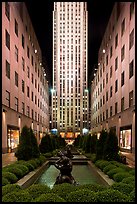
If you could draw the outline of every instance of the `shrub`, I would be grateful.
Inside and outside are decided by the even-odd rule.
[[[7,180],[11,183],[16,183],[18,179],[15,174],[14,174],[10,172],[2,172],[2,177],[3,177],[7,179],[9,179]]]
[[[104,168],[110,164],[109,161],[102,161],[99,166],[99,167],[102,171]]]
[[[103,171],[105,174],[112,169],[116,168],[115,167],[115,166],[116,165],[110,164],[108,165],[103,168]]]
[[[99,169],[101,164],[102,163],[106,160],[97,160],[95,163],[95,164]]]
[[[17,191],[16,192],[21,190],[21,187],[19,185],[15,184],[7,184],[7,185],[2,187],[2,196],[7,195],[5,194],[9,193],[13,191]]]
[[[124,178],[122,181],[122,183],[130,184],[131,183],[135,183],[135,177],[133,176],[129,176],[131,177]]]
[[[52,152],[48,152],[44,154],[43,155],[47,158],[49,158],[53,156]]]
[[[112,179],[114,175],[115,174],[120,172],[124,172],[124,170],[123,169],[119,167],[115,167],[115,168],[110,170],[110,171],[107,172],[107,175]]]
[[[105,130],[103,130],[100,132],[100,136],[98,140],[97,139],[96,150],[96,160],[103,159],[104,151],[104,147],[108,134]]]
[[[125,195],[117,190],[111,189],[106,189],[108,190],[101,191],[97,193],[96,194],[97,198],[97,202],[129,202],[129,197]]]
[[[111,188],[115,190],[117,190],[121,192],[122,193],[126,194],[127,195],[133,190],[133,186],[132,185],[120,182],[119,183],[115,182],[116,183],[112,184]]]
[[[34,167],[35,170],[38,166],[37,162],[33,159],[32,159],[27,162],[30,164]]]
[[[135,202],[135,187],[130,193],[129,195],[130,199],[131,202]]]
[[[9,181],[7,178],[3,177],[2,178],[2,186],[4,186],[11,183]]]
[[[26,160],[26,161],[31,159],[32,158],[36,158],[40,156],[38,155],[40,155],[38,146],[36,138],[31,128],[29,128],[26,126],[25,125],[22,129],[22,130],[19,140],[19,144],[17,148],[17,152],[16,150],[15,155],[16,156],[18,160]]]
[[[101,191],[106,189],[106,187],[98,184],[82,184],[84,185],[80,185],[76,186],[76,190],[77,190],[86,189],[84,190],[88,189],[88,190],[96,192]]]
[[[105,142],[104,145],[103,154],[103,158],[110,161],[111,160],[118,160],[119,158],[118,151],[119,153],[118,138],[116,135],[115,131],[111,128],[110,129]]]
[[[135,175],[135,169],[133,169],[128,172],[132,175]]]
[[[32,198],[33,199],[37,198],[39,196],[44,193],[48,193],[51,192],[51,189],[47,186],[43,184],[32,184],[31,186],[24,190],[27,191],[29,193]]]
[[[116,173],[113,177],[114,181],[119,182],[120,182],[125,178],[130,176],[130,174],[126,172],[119,172],[121,173]]]
[[[8,167],[8,168],[3,171],[5,171],[13,173],[17,176],[18,179],[22,178],[23,176],[24,175],[22,170],[16,167],[15,168],[13,167]]]
[[[29,169],[29,172],[34,170],[35,169],[33,165],[28,162],[30,161],[25,161],[21,163]]]
[[[41,162],[42,165],[46,160],[45,156],[44,155],[40,155],[39,159]]]
[[[34,202],[65,202],[65,200],[59,196],[55,194],[51,193],[45,193],[47,194],[43,194],[39,196],[39,197],[34,200]]]
[[[29,193],[25,192],[22,190],[23,191],[15,192],[14,191],[12,192],[7,194],[2,197],[2,202],[30,202],[31,200],[31,195],[30,197]]]
[[[41,153],[44,153],[51,152],[53,149],[51,138],[47,133],[43,138],[42,136],[41,143],[39,145],[39,149]]]
[[[72,192],[67,195],[66,196],[66,201],[69,202],[94,202],[98,201],[96,199],[96,193],[92,191],[87,189],[86,190],[84,189],[80,189],[82,190],[78,190],[74,192]]]
[[[16,164],[12,167],[17,168],[18,168],[22,170],[23,176],[27,174],[29,171],[28,167],[24,166],[26,165],[20,164]]]
[[[90,158],[93,163],[96,161],[96,154],[91,154]]]
[[[66,195],[71,192],[75,191],[75,186],[71,184],[67,183],[61,183],[63,184],[54,185],[53,190],[52,188],[52,193],[54,193],[60,196],[65,199],[66,199]]]

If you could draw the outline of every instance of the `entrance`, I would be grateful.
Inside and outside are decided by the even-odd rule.
[[[12,152],[16,147],[17,149],[17,147],[19,143],[19,128],[17,127],[11,126],[7,126],[7,150],[8,152]]]

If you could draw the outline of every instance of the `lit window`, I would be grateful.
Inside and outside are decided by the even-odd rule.
[[[129,107],[133,106],[133,89],[129,94]]]

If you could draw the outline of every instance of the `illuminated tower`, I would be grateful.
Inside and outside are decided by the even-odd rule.
[[[53,78],[52,101],[52,128],[58,130],[61,135],[67,137],[74,137],[81,133],[88,128],[88,92],[87,85],[88,87],[87,73],[88,41],[88,19],[87,2],[54,2],[53,21]]]

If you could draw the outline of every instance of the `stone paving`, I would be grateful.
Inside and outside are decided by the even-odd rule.
[[[2,167],[6,166],[15,162],[16,160],[17,162],[17,159],[14,154],[16,154],[14,152],[12,153],[8,153],[2,154]]]

